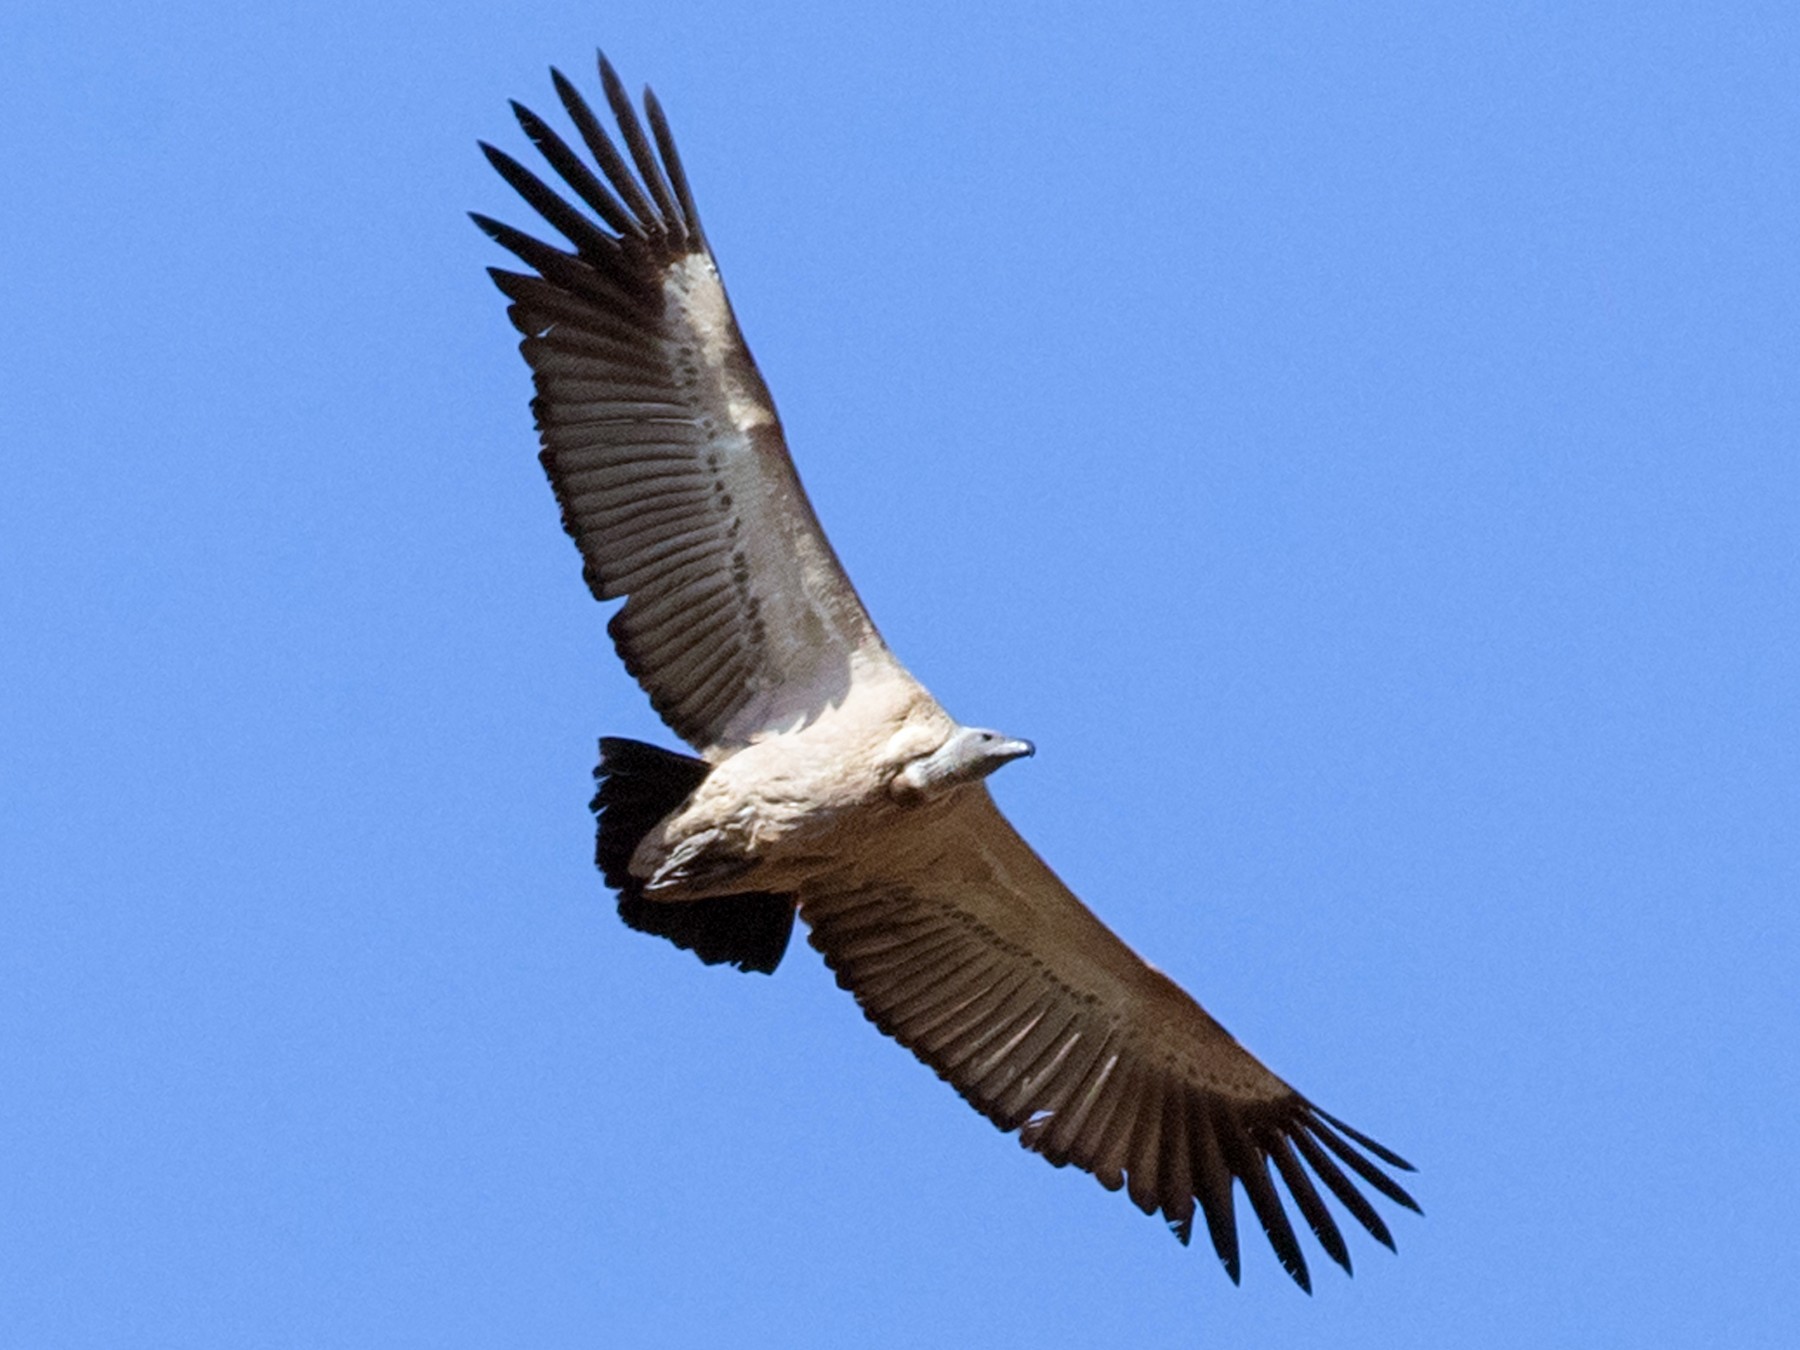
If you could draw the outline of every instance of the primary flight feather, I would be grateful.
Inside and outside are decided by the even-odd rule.
[[[772,400],[739,333],[662,110],[647,90],[642,120],[604,58],[599,73],[618,141],[567,78],[552,71],[556,91],[586,157],[533,112],[514,104],[519,124],[563,184],[560,192],[504,152],[483,144],[488,160],[563,241],[553,245],[480,214],[475,222],[530,270],[492,269],[534,377],[541,456],[596,598],[625,600],[608,624],[618,652],[662,718],[700,757],[606,737],[597,771],[598,864],[626,922],[718,963],[772,972],[800,914],[813,944],[875,1025],[910,1049],[989,1119],[1058,1166],[1076,1164],[1189,1238],[1197,1212],[1233,1281],[1240,1273],[1233,1193],[1240,1186],[1283,1266],[1304,1289],[1311,1281],[1282,1189],[1327,1254],[1348,1272],[1351,1255],[1325,1194],[1387,1247],[1392,1235],[1362,1188],[1417,1210],[1386,1169],[1412,1170],[1403,1159],[1310,1103],[1248,1053],[1186,993],[1130,950],[1064,886],[997,809],[982,780],[1031,744],[954,721],[888,650],[827,541],[792,466]]]

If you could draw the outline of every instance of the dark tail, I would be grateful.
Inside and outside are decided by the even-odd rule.
[[[597,791],[590,807],[597,815],[596,863],[607,885],[618,892],[620,918],[631,928],[661,936],[684,950],[691,950],[706,964],[730,963],[741,970],[773,973],[783,956],[793,929],[795,908],[792,897],[761,892],[681,902],[648,901],[629,871],[630,859],[644,837],[688,798],[711,770],[705,761],[628,739],[609,737],[600,739],[600,761],[595,771]]]

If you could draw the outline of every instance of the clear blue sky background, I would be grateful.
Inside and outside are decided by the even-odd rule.
[[[1789,1345],[1800,1316],[1800,916],[1800,342],[1800,22],[1792,5],[474,5],[6,5],[0,19],[4,242],[0,286],[0,1343],[15,1347],[1241,1345],[1313,1346]],[[890,642],[956,714],[1036,739],[1040,755],[996,780],[1003,806],[1093,907],[1301,1089],[1416,1160],[1426,1219],[1394,1214],[1399,1257],[1362,1240],[1353,1282],[1325,1268],[1309,1301],[1253,1241],[1242,1287],[1093,1182],[1023,1154],[863,1019],[804,946],[772,980],[714,970],[619,925],[590,865],[589,772],[602,731],[669,741],[613,658],[535,460],[524,371],[467,209],[525,217],[474,150],[477,136],[525,152],[504,100],[550,106],[549,63],[591,83],[595,43],[668,105],[723,269],[820,513]]]

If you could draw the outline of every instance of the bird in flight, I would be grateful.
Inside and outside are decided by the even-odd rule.
[[[605,737],[596,774],[597,863],[625,921],[714,963],[772,973],[800,916],[813,945],[878,1029],[903,1044],[999,1128],[1056,1166],[1077,1165],[1189,1240],[1197,1211],[1231,1280],[1241,1277],[1233,1190],[1240,1187],[1285,1270],[1309,1292],[1311,1275],[1281,1196],[1282,1187],[1329,1258],[1350,1271],[1350,1252],[1325,1194],[1388,1248],[1393,1237],[1363,1188],[1417,1211],[1389,1170],[1413,1170],[1401,1157],[1316,1106],[1265,1067],[1187,994],[1118,939],[1054,874],[999,811],[983,780],[1034,749],[1029,742],[956,722],[884,643],[829,543],[795,473],[773,402],[736,324],[661,106],[646,89],[642,119],[604,56],[598,69],[618,140],[568,79],[552,70],[556,92],[587,157],[537,115],[515,103],[517,121],[562,184],[561,190],[485,142],[487,160],[559,237],[551,244],[481,214],[474,221],[527,270],[491,269],[533,375],[541,458],[597,599],[625,601],[607,624],[618,653],[664,721],[698,756]]]

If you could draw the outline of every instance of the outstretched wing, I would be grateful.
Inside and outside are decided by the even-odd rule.
[[[1269,1071],[1180,988],[1137,956],[1078,900],[1018,835],[983,788],[963,794],[944,816],[884,837],[852,871],[801,893],[811,941],[876,1026],[905,1045],[994,1123],[1058,1166],[1074,1163],[1151,1214],[1159,1210],[1181,1241],[1188,1242],[1197,1205],[1232,1281],[1241,1274],[1232,1189],[1240,1185],[1287,1272],[1310,1292],[1310,1275],[1275,1182],[1277,1176],[1329,1257],[1350,1271],[1350,1252],[1315,1179],[1379,1242],[1394,1246],[1387,1226],[1353,1178],[1402,1206],[1418,1210],[1412,1198],[1377,1165],[1412,1171],[1403,1159],[1319,1109]]]
[[[891,660],[820,527],[790,461],[773,403],[738,329],[701,228],[683,170],[660,108],[646,90],[647,134],[615,74],[602,57],[602,84],[630,162],[568,79],[552,71],[557,92],[599,174],[544,121],[515,103],[522,128],[581,206],[577,208],[512,158],[484,143],[491,164],[567,243],[558,248],[480,214],[476,224],[531,268],[529,274],[492,268],[534,376],[541,457],[597,598],[628,597],[609,625],[618,652],[670,728],[709,758],[718,758],[767,730],[797,726],[845,695],[854,660]]]

